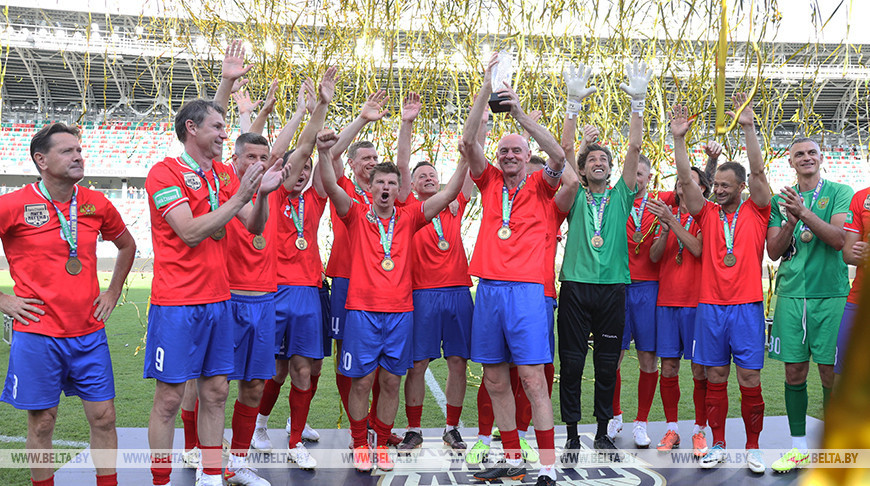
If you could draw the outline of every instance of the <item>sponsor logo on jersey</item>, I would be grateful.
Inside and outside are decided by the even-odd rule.
[[[823,197],[821,198],[820,198],[817,204],[819,209],[825,209],[829,201],[829,197]]]
[[[36,227],[40,227],[49,221],[50,217],[47,207],[47,204],[42,203],[40,204],[24,204],[24,220],[26,224]]]
[[[80,206],[79,211],[80,215],[93,215],[96,213],[96,209],[94,205],[89,203]]]
[[[197,174],[192,172],[183,173],[185,185],[195,191],[199,190],[202,186],[202,182]]]

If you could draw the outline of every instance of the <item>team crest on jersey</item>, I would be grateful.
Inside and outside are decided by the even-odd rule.
[[[40,227],[49,221],[50,217],[47,209],[47,205],[43,203],[44,204],[24,204],[24,220],[26,224],[36,227]]]
[[[96,209],[94,205],[89,203],[80,206],[79,211],[80,215],[93,215],[96,213]]]
[[[829,197],[824,197],[820,198],[817,204],[818,208],[821,209],[825,209],[829,201]]]
[[[218,177],[222,185],[229,185],[230,181],[230,177],[228,173],[218,173]]]
[[[366,213],[366,218],[369,222],[373,224],[377,222],[376,217],[373,211],[371,210]]]
[[[184,173],[184,177],[185,185],[195,191],[200,189],[203,186],[199,177],[196,173],[188,172],[190,173]]]
[[[866,210],[870,210],[870,195],[868,195],[865,200],[863,206],[864,209]]]

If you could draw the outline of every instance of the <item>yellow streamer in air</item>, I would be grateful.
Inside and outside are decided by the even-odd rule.
[[[716,130],[717,134],[727,133],[730,130],[725,130],[725,92],[726,72],[725,68],[728,52],[728,46],[727,42],[728,32],[727,9],[726,0],[722,0],[721,3],[719,38],[716,57],[716,83],[715,87],[716,107]]]

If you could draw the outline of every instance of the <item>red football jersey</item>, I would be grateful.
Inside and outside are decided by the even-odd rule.
[[[382,265],[385,255],[381,240],[379,227],[369,206],[363,203],[353,203],[348,213],[342,219],[347,226],[350,243],[349,249],[352,253],[350,278],[346,306],[347,310],[361,310],[375,312],[408,312],[413,310],[412,291],[412,259],[414,234],[428,223],[423,215],[422,204],[414,204],[395,208],[396,211],[390,257],[395,267],[389,271],[383,270]],[[390,218],[381,219],[385,233],[389,231]]]
[[[249,232],[244,224],[237,218],[231,219],[227,226],[227,252],[226,257],[230,289],[237,290],[263,292],[275,292],[277,288],[277,272],[275,236],[275,217],[270,214],[262,234],[262,239],[256,239],[257,235]],[[238,179],[234,166],[229,165],[231,177],[236,184]],[[258,249],[255,245],[255,241],[265,241],[265,247]]]
[[[455,217],[448,208],[443,210],[439,215],[444,237],[449,246],[446,251],[438,248],[439,239],[434,226],[434,220],[428,224],[414,235],[413,243],[412,264],[413,289],[429,289],[472,285],[468,272],[468,263],[461,235],[462,218],[468,201],[461,193],[457,199],[459,208]],[[411,205],[418,200],[411,193],[407,203]]]
[[[557,294],[555,284],[555,259],[557,251],[557,245],[560,238],[560,229],[562,224],[569,214],[561,211],[553,200],[549,206],[548,214],[549,224],[547,235],[544,262],[544,269],[546,279],[544,283],[545,292],[545,296],[557,299]]]
[[[700,291],[701,267],[701,259],[697,258],[685,247],[681,253],[682,263],[677,264],[677,255],[680,254],[678,239],[672,229],[668,234],[665,248],[660,263],[659,272],[660,290],[657,300],[657,306],[690,307],[697,307]],[[700,232],[700,228],[696,221],[693,219],[688,229],[689,233],[697,236]],[[680,217],[681,224],[685,226],[691,216],[683,213]],[[675,216],[678,211],[674,210]]]
[[[734,237],[733,252],[737,263],[731,267],[726,266],[723,260],[727,252],[724,234],[723,223],[720,219],[720,206],[707,200],[696,218],[703,235],[702,264],[702,279],[700,283],[699,303],[722,305],[732,305],[763,301],[761,268],[767,228],[771,207],[759,208],[750,198],[745,201],[740,209]],[[725,215],[729,225],[733,219],[734,213]]]
[[[271,195],[270,206],[272,212],[270,219],[277,221],[278,263],[278,284],[283,285],[322,287],[322,265],[317,238],[320,221],[328,199],[319,195],[312,186],[300,196],[304,201],[303,234],[308,246],[303,250],[299,250],[296,245],[298,233],[292,217],[291,207],[299,214],[300,198],[289,199],[289,192],[282,185]]]
[[[845,230],[850,232],[857,233],[862,241],[867,241],[867,234],[870,227],[870,187],[855,192],[850,204],[850,217],[848,217],[844,226]],[[860,265],[856,267],[856,274],[847,301],[857,305],[859,301],[863,279],[864,267]],[[851,251],[851,248],[843,248],[843,251]]]
[[[505,281],[512,281],[544,284],[547,278],[542,261],[545,257],[546,238],[550,225],[547,216],[547,208],[552,202],[556,189],[543,179],[542,170],[529,175],[524,186],[509,191],[509,198],[514,198],[509,224],[511,235],[507,240],[500,239],[496,234],[502,226],[502,213],[503,175],[495,166],[488,165],[484,172],[474,180],[480,190],[483,209],[480,228],[469,270],[471,274],[482,278]]]
[[[328,276],[333,277],[350,278],[352,256],[349,247],[349,242],[346,225],[338,216],[336,212],[333,204],[330,204],[330,217],[334,236],[328,262],[325,272]],[[353,181],[345,176],[343,176],[337,180],[338,185],[343,188],[350,197],[366,206],[370,205],[372,198],[371,194],[367,192],[358,193]]]
[[[654,234],[658,220],[649,210],[648,206],[645,206],[641,219],[641,224],[639,230],[643,239],[638,243],[633,240],[633,236],[638,229],[635,225],[634,214],[639,214],[640,208],[643,203],[643,198],[635,198],[633,213],[627,220],[627,238],[629,261],[629,268],[632,281],[657,281],[659,277],[659,264],[651,261],[649,255],[654,238]],[[654,194],[647,192],[648,199],[652,199]],[[659,198],[669,193],[658,193]]]
[[[148,174],[145,187],[148,194],[152,229],[152,240],[154,252],[154,273],[151,292],[151,303],[166,306],[206,304],[230,299],[227,266],[225,256],[227,237],[218,240],[208,237],[193,248],[187,246],[166,221],[165,215],[180,204],[188,203],[194,218],[210,212],[208,197],[209,191],[205,182],[178,157],[168,157],[152,167]],[[213,161],[213,170],[206,173],[208,183],[214,187],[215,174],[220,181],[219,202],[225,203],[238,189],[238,181],[230,176],[231,170],[219,161]]]
[[[62,234],[61,227],[55,208],[41,193],[35,183],[0,197],[0,234],[14,283],[14,294],[21,298],[41,299],[46,304],[37,306],[46,312],[37,321],[24,326],[16,321],[13,328],[15,332],[26,332],[55,337],[73,337],[88,334],[104,327],[103,323],[93,318],[94,302],[100,292],[97,270],[96,242],[98,234],[106,241],[114,241],[126,231],[126,226],[117,210],[103,194],[80,186],[76,186],[77,220],[77,256],[83,265],[79,275],[71,275],[64,269],[71,249]],[[68,220],[71,200],[64,203],[54,202]]]

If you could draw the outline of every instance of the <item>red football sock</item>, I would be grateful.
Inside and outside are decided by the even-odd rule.
[[[246,457],[251,444],[252,435],[256,426],[256,420],[258,412],[258,407],[252,407],[244,404],[237,400],[234,405],[234,410],[231,422],[232,433],[231,448],[232,454],[241,457]]]
[[[349,417],[351,435],[352,437],[354,448],[363,446],[368,447],[367,436],[367,416],[360,420],[354,420],[353,418]]]
[[[479,431],[479,435],[483,436],[487,436],[491,435],[494,421],[494,418],[491,399],[487,390],[483,382],[481,382],[477,396],[477,404]]]
[[[547,363],[544,367],[544,371],[548,389],[548,394],[552,399],[552,392],[554,384],[555,368],[553,363]]]
[[[454,427],[458,425],[463,407],[461,406],[456,407],[448,404],[446,406],[446,425],[449,427]]]
[[[679,376],[669,377],[661,376],[660,380],[661,384],[660,389],[660,394],[667,423],[668,422],[678,422],[678,407],[680,396]]]
[[[530,402],[521,383],[520,382],[515,390],[514,388],[515,410],[515,418],[518,430],[523,431],[527,431],[532,418],[532,412]]]
[[[259,414],[266,416],[271,415],[272,410],[278,399],[283,383],[278,383],[271,379],[268,379],[265,383],[262,396],[260,401]]]
[[[765,407],[761,391],[761,385],[754,387],[748,387],[740,386],[741,396],[741,411],[745,427],[746,435],[746,449],[759,449],[758,441],[760,432],[763,428],[764,409]]]
[[[553,428],[546,430],[536,430],[535,434],[537,441],[538,448],[540,452],[540,464],[545,467],[553,466],[556,460],[554,442],[554,429]]]
[[[152,460],[151,470],[153,482],[154,485],[167,485],[170,481],[171,469],[171,456],[167,455],[160,457],[155,457],[152,453],[151,462]]]
[[[117,473],[107,475],[96,475],[96,486],[117,486],[118,484],[117,477]]]
[[[350,417],[348,410],[348,401],[351,385],[351,378],[345,376],[340,374],[335,374],[337,388],[340,396],[340,399],[344,408],[346,414]]]
[[[727,381],[722,383],[714,383],[708,382],[705,404],[706,404],[707,418],[712,431],[714,445],[721,442],[724,448],[725,440],[725,426],[728,409],[728,404]]]
[[[379,373],[380,368],[377,368],[375,372],[373,385],[372,388],[372,396],[370,406],[369,417],[369,421],[372,422],[375,417],[376,419],[379,399],[380,394]],[[369,426],[372,427],[370,422]]]
[[[313,388],[311,387],[307,390],[301,390],[291,383],[291,387],[289,395],[289,399],[291,423],[291,431],[289,437],[289,447],[294,448],[296,444],[302,441],[302,433],[304,429],[310,409],[311,401],[313,397]]]
[[[393,424],[386,424],[380,421],[375,414],[374,418],[370,416],[370,423],[377,435],[376,440],[376,446],[386,446],[389,438],[390,437]]]
[[[312,391],[312,395],[317,392],[318,383],[321,375],[317,374],[319,375],[311,375],[310,378],[310,388]]]
[[[53,474],[50,478],[43,480],[39,480],[39,481],[31,479],[32,485],[35,486],[54,486],[54,476]]]
[[[212,446],[202,446],[201,444],[202,458],[203,474],[210,475],[217,475],[222,474],[222,445]],[[248,444],[250,446],[250,438]]]
[[[706,427],[707,423],[706,398],[708,381],[706,379],[702,380],[694,379],[693,399],[695,411],[695,423],[701,427]]]
[[[517,367],[509,367],[511,390],[515,394],[518,389],[522,387]]]
[[[194,410],[194,428],[196,436],[196,447],[200,447],[200,443],[198,435],[198,417],[199,403],[199,399],[197,398],[195,402]]]
[[[188,451],[197,446],[197,431],[195,414],[193,410],[187,410],[181,409],[181,417],[183,425],[184,441],[184,450]]]
[[[506,459],[521,459],[522,456],[518,432],[516,429],[508,431],[500,430],[501,438]]]
[[[650,409],[653,401],[658,380],[658,371],[651,373],[646,373],[641,370],[638,382],[638,408],[636,421],[647,422]]]
[[[617,367],[615,385],[613,399],[613,403],[612,407],[614,416],[621,415],[622,413],[620,401],[621,385],[621,376],[620,369]]]
[[[423,405],[413,406],[409,406],[407,405],[405,406],[408,423],[408,428],[421,428],[421,420]]]

